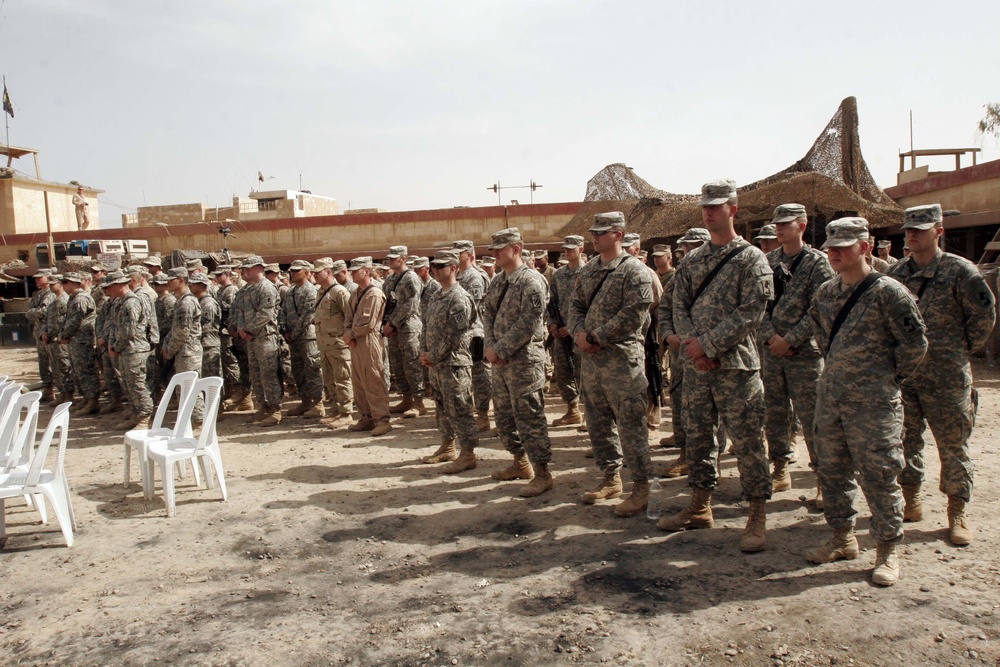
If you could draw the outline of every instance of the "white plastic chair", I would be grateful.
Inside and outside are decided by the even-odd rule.
[[[171,437],[192,437],[191,410],[185,410],[186,403],[198,378],[196,370],[174,374],[160,399],[153,421],[149,429],[134,429],[124,433],[124,487],[128,488],[130,484],[130,474],[131,452],[134,447],[138,452],[144,492],[148,497],[152,493],[145,472],[145,455],[148,442],[154,438]],[[164,426],[168,406],[175,391],[179,393],[177,418],[172,427]],[[198,473],[195,468],[196,482],[200,484]]]
[[[48,500],[54,511],[68,547],[73,546],[73,531],[76,526],[75,517],[71,502],[70,491],[64,468],[71,402],[63,403],[56,408],[36,449],[34,445],[34,436],[37,425],[37,399],[33,411],[29,409],[29,416],[24,421],[18,435],[18,445],[30,452],[30,466],[26,472],[18,471],[0,475],[0,500],[23,495],[35,498],[40,512],[44,507],[43,497]],[[44,465],[56,430],[59,430],[59,442],[54,470],[45,469]]]
[[[17,396],[20,396],[20,385],[12,383],[0,386],[0,460],[6,464],[7,456],[9,452],[11,444],[10,436],[13,434],[13,429],[9,431],[5,428]]]
[[[208,467],[209,461],[217,477],[224,502],[228,498],[219,444],[216,429],[216,423],[223,383],[223,379],[219,377],[209,377],[198,380],[189,399],[189,414],[199,395],[204,394],[204,417],[201,435],[196,439],[192,437],[167,437],[149,441],[146,452],[148,468],[146,474],[152,489],[156,464],[160,464],[165,504],[168,518],[175,516],[175,493],[173,472],[174,464],[180,461],[191,460],[199,461],[203,466],[207,488],[213,488],[212,475]]]

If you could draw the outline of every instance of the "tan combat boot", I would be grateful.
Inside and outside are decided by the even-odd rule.
[[[361,418],[349,426],[348,425],[348,430],[353,432],[370,431],[375,428],[375,422],[370,418]]]
[[[853,560],[857,558],[860,550],[853,529],[849,527],[834,529],[833,538],[824,544],[807,551],[805,555],[807,560],[813,563],[827,563],[839,560]]]
[[[123,409],[121,404],[119,400],[112,400],[107,404],[99,408],[99,414],[109,414],[119,412]]]
[[[53,400],[55,394],[54,389],[52,384],[46,384],[42,390],[41,402],[48,402]]]
[[[539,464],[534,466],[534,478],[526,485],[520,489],[519,494],[522,497],[534,497],[542,494],[552,489],[554,484],[552,475],[548,468],[547,464]]]
[[[266,412],[264,417],[256,424],[261,427],[270,427],[279,425],[282,420],[282,413],[280,409]]]
[[[453,438],[448,440],[444,440],[437,450],[432,454],[421,458],[421,463],[430,464],[444,463],[454,461],[459,457],[455,447],[455,442]]]
[[[600,500],[610,499],[619,496],[623,490],[623,486],[619,471],[613,472],[606,472],[602,481],[594,491],[586,492],[580,496],[580,500],[585,504],[593,504]]]
[[[531,480],[534,476],[534,472],[531,464],[526,454],[515,456],[511,465],[506,468],[492,472],[490,476],[493,480],[508,481],[518,479],[524,479]]]
[[[965,510],[966,503],[955,496],[949,496],[947,509],[949,528],[949,539],[952,544],[956,546],[966,546],[970,544],[973,539],[972,529],[969,526]]]
[[[690,529],[712,528],[714,524],[714,518],[711,507],[711,501],[712,491],[696,487],[692,487],[693,493],[690,504],[684,509],[675,515],[662,517],[657,524],[660,529],[668,531],[679,531]]]
[[[112,427],[115,430],[127,431],[132,429],[138,419],[129,411],[123,413],[121,421],[115,423]]]
[[[752,553],[764,550],[766,543],[766,521],[765,498],[751,498],[748,520],[742,535],[740,543],[740,550],[747,553]]]
[[[303,418],[308,419],[323,419],[326,415],[325,408],[321,401],[318,401],[314,399],[310,399],[311,404],[307,410],[302,415]]]
[[[322,423],[330,429],[335,430],[351,425],[352,419],[350,415],[341,414],[335,417],[323,420]]]
[[[476,424],[478,432],[486,432],[490,430],[490,422],[488,410],[477,410]]]
[[[647,507],[649,495],[649,482],[644,480],[639,482],[638,480],[633,482],[632,492],[624,501],[615,507],[614,512],[618,517],[630,517],[645,511]]]
[[[268,414],[267,410],[262,406],[261,406],[251,415],[245,419],[245,424],[253,424],[258,422],[264,419]]]
[[[686,451],[682,450],[680,454],[676,460],[665,467],[661,474],[661,477],[674,478],[688,475],[689,471],[688,465],[686,459]]]
[[[477,468],[477,459],[473,449],[463,447],[457,458],[441,469],[441,474],[456,474],[468,470]]]
[[[296,417],[301,416],[315,404],[315,401],[311,399],[302,399],[302,401],[296,406],[287,411],[287,416],[292,417]]]
[[[823,498],[822,487],[820,482],[817,478],[816,491],[816,495],[814,499],[814,505],[817,510],[824,510],[824,502]]]
[[[676,447],[676,439],[675,435],[671,435],[660,439],[659,446],[665,448],[672,448]]]
[[[85,405],[80,410],[78,414],[83,415],[94,415],[100,413],[100,405],[96,397],[88,399]]]
[[[389,409],[390,414],[400,414],[404,413],[412,408],[414,404],[412,395],[407,394],[403,396],[401,401]]]
[[[424,403],[424,397],[417,396],[412,398],[412,406],[401,415],[405,418],[414,418],[425,415],[427,411],[426,407]]]
[[[779,460],[774,462],[773,470],[771,474],[772,488],[774,492],[786,491],[792,489],[791,477],[788,468],[788,461],[783,460]]]
[[[375,425],[371,432],[371,436],[381,436],[386,434],[390,432],[393,427],[389,421],[385,421]]]
[[[900,574],[900,564],[896,552],[896,543],[878,542],[876,548],[876,561],[872,576],[873,583],[882,586],[890,586],[896,583]]]
[[[568,404],[566,413],[560,417],[553,420],[551,425],[554,427],[582,424],[583,418],[579,408],[579,401],[573,401]]]
[[[222,403],[225,410],[233,410],[242,400],[248,396],[248,393],[243,392],[241,388],[235,388],[232,392],[230,397]]]
[[[902,485],[902,491],[905,503],[903,517],[904,522],[916,522],[921,520],[923,513],[921,493],[921,484],[913,484],[911,485]]]
[[[251,396],[247,394],[234,406],[233,411],[237,411],[241,412],[248,411],[252,411],[255,409],[255,405]]]

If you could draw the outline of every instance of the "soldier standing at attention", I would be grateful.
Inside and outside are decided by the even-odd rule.
[[[322,377],[326,392],[335,414],[324,424],[333,429],[350,425],[352,406],[354,400],[351,373],[351,351],[344,339],[349,310],[350,292],[335,279],[335,273],[347,268],[342,259],[335,262],[330,257],[316,259],[313,275],[319,290],[313,318],[316,333],[317,346],[321,357]]]
[[[310,280],[314,266],[305,260],[295,260],[288,270],[293,285],[281,301],[284,328],[282,332],[290,347],[292,373],[301,403],[287,412],[288,416],[302,416],[308,419],[324,418],[322,362],[317,342],[314,321],[318,289]]]
[[[101,366],[108,397],[107,403],[100,408],[99,414],[108,414],[122,411],[125,392],[116,367],[116,361],[109,353],[108,343],[112,336],[110,330],[117,316],[116,310],[121,301],[112,297],[108,291],[107,270],[103,265],[97,264],[91,269],[95,282],[101,277],[100,293],[102,298],[99,303],[95,300],[97,304],[97,314],[95,324],[95,332],[97,348],[98,362]]]
[[[764,225],[753,239],[753,243],[759,246],[764,253],[768,254],[781,246],[777,233],[776,226],[774,223]]]
[[[250,292],[250,284],[243,278],[244,272],[241,265],[237,270],[241,283],[234,295],[227,319],[227,329],[233,339],[234,344],[233,348],[238,367],[240,381],[232,396],[222,406],[228,410],[244,411],[254,409],[254,404],[251,398],[252,390],[249,367],[249,347],[247,341],[239,335],[239,329],[243,327],[246,315],[246,306],[247,298]]]
[[[210,287],[212,280],[205,272],[191,273],[188,281],[191,292],[198,299],[201,310],[201,330],[202,352],[201,377],[222,377],[220,345],[221,308],[216,298],[211,294]]]
[[[438,426],[442,436],[442,445],[431,455],[421,459],[423,463],[452,462],[441,469],[442,473],[453,474],[472,469],[477,465],[475,449],[478,445],[478,432],[475,421],[471,370],[473,361],[469,345],[474,331],[473,325],[478,319],[478,310],[471,296],[457,283],[458,253],[454,250],[438,251],[431,265],[441,287],[430,297],[425,314],[425,323],[421,337],[421,363],[428,369],[431,389],[435,403]],[[455,438],[460,446],[460,455],[455,452]]]
[[[869,234],[867,241],[868,245],[868,248],[866,252],[866,259],[869,265],[875,270],[881,273],[885,273],[889,270],[890,264],[886,261],[877,256],[873,255],[874,242],[874,238]]]
[[[273,283],[264,276],[265,263],[260,256],[248,256],[242,264],[244,277],[248,284],[244,300],[240,307],[241,311],[238,335],[247,342],[248,366],[254,401],[258,408],[256,413],[247,419],[247,423],[256,423],[261,426],[275,426],[281,422],[281,405],[283,390],[278,374],[279,363],[278,328],[277,320],[279,293]]]
[[[220,363],[224,385],[224,396],[229,399],[236,395],[240,386],[240,371],[239,364],[234,351],[234,341],[228,330],[230,314],[238,288],[234,285],[231,279],[232,266],[224,265],[219,265],[213,273],[217,288],[215,297],[220,307]]]
[[[965,506],[971,499],[973,466],[969,452],[968,442],[974,423],[972,376],[969,356],[987,342],[995,322],[995,304],[992,292],[976,266],[964,258],[942,251],[939,246],[943,233],[943,218],[940,204],[907,208],[903,228],[911,256],[890,266],[888,275],[902,282],[916,297],[920,312],[926,324],[929,347],[924,361],[902,385],[904,413],[903,443],[905,466],[899,479],[905,500],[904,521],[917,521],[922,518],[921,485],[924,477],[923,458],[925,420],[930,425],[941,461],[940,491],[948,496],[949,540],[956,546],[967,546],[973,538],[965,513]]]
[[[49,364],[52,372],[54,384],[60,393],[50,402],[50,406],[54,407],[62,403],[73,400],[74,394],[74,382],[71,366],[68,347],[59,343],[59,337],[66,317],[68,302],[68,295],[63,288],[61,275],[53,274],[50,288],[55,297],[49,304],[45,316],[42,340],[46,343],[49,356]]]
[[[650,323],[650,306],[653,302],[652,277],[648,268],[622,248],[626,219],[621,211],[597,214],[589,231],[597,256],[580,269],[570,306],[569,327],[582,358],[581,380],[591,442],[596,462],[605,476],[596,489],[581,496],[581,501],[588,504],[620,495],[623,489],[620,472],[624,455],[633,480],[632,492],[626,500],[615,507],[615,514],[626,518],[646,510],[651,472],[646,417],[648,383],[644,370],[644,332]]]
[[[423,375],[420,359],[420,335],[422,326],[420,318],[420,295],[422,283],[418,276],[406,266],[407,250],[406,246],[391,246],[387,259],[393,276],[385,283],[393,307],[382,330],[389,343],[390,362],[395,374],[396,384],[403,397],[401,402],[390,408],[390,413],[401,414],[407,418],[425,415]]]
[[[485,273],[480,271],[475,265],[475,248],[473,242],[469,240],[453,241],[453,248],[459,252],[458,282],[470,295],[476,303],[481,319],[483,314],[483,301],[489,286]],[[490,431],[489,410],[492,393],[492,368],[484,355],[473,361],[472,373],[473,390],[477,419],[477,428],[479,432]]]
[[[41,269],[33,275],[37,290],[30,298],[28,310],[26,314],[27,318],[32,325],[32,333],[36,348],[40,380],[44,386],[42,401],[50,401],[54,398],[53,391],[53,376],[50,368],[48,346],[42,339],[45,317],[49,305],[56,297],[49,286],[52,272],[48,269]]]
[[[791,478],[788,467],[793,451],[790,436],[790,402],[801,417],[811,468],[816,468],[816,457],[813,445],[813,426],[817,386],[823,363],[808,313],[811,302],[822,284],[835,275],[825,254],[804,244],[803,236],[808,223],[805,208],[799,204],[784,204],[775,209],[773,223],[780,246],[767,255],[774,277],[774,298],[767,308],[759,333],[762,355],[762,377],[765,389],[766,420],[765,425],[770,457],[773,464],[772,487],[775,492],[791,489]],[[821,489],[817,483],[817,505],[822,508]]]
[[[352,280],[359,286],[350,299],[344,340],[351,349],[351,365],[354,396],[360,419],[347,428],[352,431],[371,431],[372,436],[381,436],[391,431],[387,386],[384,379],[383,347],[381,330],[386,298],[384,292],[372,283],[373,263],[370,255],[353,259],[350,266]]]
[[[904,463],[901,441],[903,410],[898,382],[914,373],[927,349],[923,323],[913,297],[903,285],[872,270],[865,258],[869,243],[866,219],[853,217],[836,220],[828,224],[825,246],[831,266],[839,275],[823,284],[809,308],[817,339],[826,361],[819,383],[815,421],[815,449],[824,502],[825,519],[835,533],[829,542],[807,552],[806,558],[815,564],[856,558],[859,552],[853,529],[856,515],[853,502],[859,480],[871,512],[871,532],[877,543],[877,554],[872,579],[876,585],[891,586],[900,577],[896,548],[903,538],[903,499],[897,477]]]
[[[645,364],[647,369],[647,380],[651,380],[649,373],[654,372],[660,361],[658,349],[655,353],[652,348],[659,346],[656,340],[657,318],[657,310],[663,295],[663,288],[656,270],[647,264],[647,253],[641,249],[641,236],[637,233],[627,233],[623,240],[623,249],[638,260],[650,272],[653,301],[650,307],[651,320],[643,332],[645,338],[644,345]],[[655,388],[652,384],[647,388],[648,400],[647,413],[646,417],[648,429],[652,431],[658,430],[661,418],[662,394],[662,386]]]
[[[64,289],[69,296],[66,317],[59,337],[61,343],[67,346],[76,385],[85,401],[71,411],[76,415],[97,414],[100,408],[98,400],[100,392],[99,377],[97,373],[95,361],[95,340],[94,326],[96,319],[96,307],[86,284],[90,280],[77,273],[67,273],[63,278]]]
[[[168,270],[168,288],[177,300],[175,305],[174,316],[169,335],[161,344],[161,354],[164,360],[174,360],[174,373],[196,371],[201,378],[202,372],[203,348],[202,343],[202,312],[198,297],[189,288],[189,271],[181,266]],[[203,413],[203,400],[200,396],[192,413],[192,421],[201,424]]]
[[[689,473],[693,494],[691,504],[676,515],[660,518],[659,527],[671,531],[714,526],[710,498],[719,478],[715,422],[718,415],[734,445],[744,497],[750,501],[750,513],[739,545],[743,552],[757,552],[766,548],[766,501],[771,495],[771,481],[762,434],[764,422],[764,392],[759,372],[760,364],[753,334],[760,325],[766,305],[773,295],[772,272],[763,253],[736,234],[733,223],[738,209],[735,183],[729,179],[710,182],[702,186],[701,217],[711,237],[710,242],[689,253],[680,265],[674,288],[673,327],[681,339],[681,357],[684,364],[684,395]]]
[[[284,327],[283,319],[284,315],[281,304],[290,288],[281,279],[280,265],[276,263],[266,264],[264,270],[264,279],[270,282],[276,289],[278,293],[277,306],[277,326],[279,334],[276,339],[279,353],[280,382],[282,386],[282,397],[286,391],[291,395],[295,395],[296,389],[291,368],[290,349],[285,339],[280,334]]]
[[[108,324],[108,352],[118,372],[124,393],[128,396],[131,413],[115,426],[116,430],[144,429],[149,428],[153,410],[153,403],[146,379],[148,363],[147,359],[151,352],[150,329],[156,325],[150,321],[144,299],[132,292],[129,286],[130,277],[121,271],[115,271],[107,275],[104,291],[117,302],[112,311],[114,319]]]
[[[491,256],[487,256],[482,259],[481,266],[487,277],[487,288],[494,278],[495,278],[496,272],[495,258]]]
[[[547,284],[550,285],[555,268],[550,265],[548,261],[548,253],[544,250],[538,250],[533,253],[534,263],[534,267],[545,279]]]
[[[176,299],[168,289],[169,275],[161,272],[149,280],[151,286],[158,295],[154,305],[156,320],[161,343],[168,337],[172,324]],[[151,356],[155,362],[157,378],[161,377],[166,361],[162,356],[160,343],[154,347]],[[153,395],[155,399],[164,387],[160,387]]]
[[[578,276],[583,266],[582,256],[584,237],[577,235],[566,236],[562,245],[567,261],[566,266],[554,270],[550,284],[550,298],[546,313],[546,323],[554,340],[553,352],[554,378],[561,397],[567,404],[566,413],[552,422],[553,427],[583,424],[583,417],[579,405],[580,370],[582,361],[579,349],[574,345],[569,323],[571,304]]]
[[[879,258],[881,259],[891,266],[895,264],[898,260],[890,254],[892,244],[890,240],[880,240],[878,244],[877,250]]]
[[[491,478],[499,480],[530,479],[530,483],[521,488],[519,496],[531,497],[539,495],[553,488],[553,479],[548,467],[551,457],[551,447],[544,410],[544,332],[543,315],[547,300],[547,288],[543,277],[522,262],[522,240],[518,228],[509,228],[493,234],[490,247],[502,272],[491,285],[484,299],[485,356],[492,366],[492,396],[498,437],[515,459],[509,467],[492,473]]]

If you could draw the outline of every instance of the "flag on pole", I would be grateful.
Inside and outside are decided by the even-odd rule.
[[[5,82],[4,81],[3,96],[3,111],[9,114],[12,119],[14,116],[14,112],[7,89]]]

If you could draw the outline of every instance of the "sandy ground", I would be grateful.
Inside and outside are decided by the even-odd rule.
[[[248,426],[230,415],[219,424],[230,500],[185,478],[179,486],[177,517],[166,519],[158,484],[154,502],[144,502],[135,470],[130,488],[122,487],[122,439],[96,418],[73,418],[67,464],[79,526],[74,547],[66,548],[55,524],[40,526],[37,514],[18,500],[7,502],[8,543],[0,555],[0,665],[547,665],[574,664],[665,665],[1000,665],[1000,531],[991,521],[1000,511],[998,447],[1000,374],[981,363],[975,369],[982,402],[973,447],[979,485],[970,515],[977,535],[972,547],[954,548],[945,541],[945,499],[934,491],[938,470],[935,456],[928,456],[931,493],[923,522],[907,525],[902,580],[892,589],[873,587],[867,577],[875,556],[866,517],[858,523],[864,553],[855,561],[811,567],[801,553],[827,537],[824,520],[808,503],[815,480],[803,461],[793,468],[794,489],[768,502],[768,550],[751,556],[738,552],[738,540],[746,514],[732,457],[723,457],[724,477],[715,498],[717,529],[668,535],[645,517],[615,518],[611,503],[584,507],[576,498],[599,478],[575,428],[552,429],[556,489],[533,500],[515,496],[519,483],[495,483],[487,475],[509,459],[495,438],[483,441],[478,469],[447,477],[415,461],[438,443],[432,417],[404,420],[383,439],[358,438],[292,417],[271,430]],[[0,349],[0,372],[27,382],[36,381],[32,349]],[[666,482],[666,507],[679,509],[688,500],[685,480]],[[665,464],[675,452],[656,448],[654,460]],[[549,415],[559,416],[559,400],[550,396]]]

